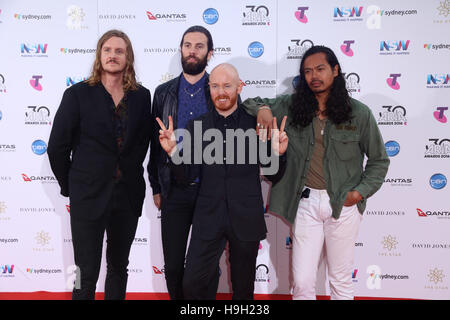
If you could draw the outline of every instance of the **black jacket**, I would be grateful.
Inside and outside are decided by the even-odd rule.
[[[143,175],[144,170],[142,164],[145,158],[149,144],[151,127],[153,123],[151,119],[151,98],[149,90],[141,86],[137,90],[127,92],[126,101],[128,108],[128,123],[126,137],[121,151],[119,152],[113,129],[113,119],[112,98],[101,83],[92,87],[83,81],[69,88],[65,91],[60,105],[54,119],[47,150],[51,167],[61,187],[61,194],[70,197],[71,215],[87,219],[95,219],[104,213],[113,189],[117,165],[118,163],[122,174],[121,181],[126,184],[132,207],[137,215],[141,214],[143,202],[145,195],[145,181]]]
[[[224,219],[228,219],[235,234],[241,241],[256,241],[264,239],[267,231],[264,216],[264,207],[261,188],[259,156],[256,156],[255,164],[250,161],[250,139],[246,139],[245,148],[245,163],[241,164],[236,160],[242,150],[237,150],[237,141],[235,137],[234,146],[234,157],[233,164],[207,164],[203,161],[198,164],[194,164],[194,143],[191,144],[190,164],[175,164],[176,159],[172,158],[169,165],[176,179],[182,184],[187,184],[198,178],[200,183],[193,219],[192,237],[207,240],[216,239],[221,233]],[[235,114],[237,121],[236,129],[241,129],[245,131],[256,128],[256,119],[245,112],[242,108],[238,107]],[[217,112],[213,110],[196,119],[197,124],[201,121],[202,135],[207,130],[213,128],[217,129],[215,119]],[[286,156],[279,157],[280,164],[278,172],[271,176],[265,176],[274,183],[278,182],[284,173]],[[192,141],[200,139],[194,137],[194,121],[190,121],[187,126]],[[211,142],[202,140],[201,151],[203,155],[206,148]],[[217,141],[213,140],[219,144],[229,144],[228,139]],[[258,141],[254,130],[254,141]],[[226,159],[225,146],[223,155]]]
[[[177,129],[178,95],[179,84],[181,75],[176,78],[158,86],[155,91],[152,108],[152,126],[150,156],[150,160],[147,169],[148,170],[150,183],[154,194],[160,194],[167,196],[170,188],[171,180],[171,175],[170,171],[168,157],[166,153],[161,147],[159,141],[159,132],[160,128],[155,117],[159,117],[167,128],[169,123],[168,119],[169,115],[173,118],[174,129]],[[212,110],[213,106],[210,96],[209,85],[208,86],[209,75],[206,73],[205,90],[204,90],[207,103],[208,111]]]

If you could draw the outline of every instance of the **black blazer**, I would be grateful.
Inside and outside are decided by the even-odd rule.
[[[265,238],[267,232],[264,215],[264,208],[261,188],[260,169],[260,163],[251,164],[249,160],[249,142],[247,138],[245,150],[247,160],[245,164],[236,164],[236,140],[235,144],[235,157],[234,164],[207,164],[203,162],[199,164],[181,164],[177,165],[171,162],[170,166],[173,174],[181,184],[190,184],[198,177],[200,185],[193,218],[192,237],[210,241],[220,235],[224,220],[229,218],[232,228],[239,240],[246,241],[257,241]],[[237,128],[245,130],[256,128],[256,119],[245,112],[242,108],[238,106],[238,121]],[[215,109],[196,119],[202,123],[202,135],[207,130],[215,127]],[[276,175],[266,177],[275,184],[284,174],[286,156],[284,154],[280,159],[280,166]],[[187,124],[187,129],[194,141],[194,120]],[[211,141],[202,141],[202,153]],[[193,157],[194,143],[191,143],[191,156]],[[224,149],[224,156],[227,154]]]
[[[113,190],[115,174],[118,162],[122,175],[122,180],[126,185],[133,210],[140,216],[145,195],[145,182],[143,176],[144,169],[142,165],[148,149],[152,124],[151,117],[151,98],[149,90],[142,86],[134,91],[128,91],[126,95],[128,110],[128,122],[126,135],[122,151],[119,151],[113,130],[113,119],[112,98],[101,83],[91,87],[85,81],[72,86],[65,91],[60,105],[54,119],[47,150],[51,167],[61,187],[61,194],[70,197],[71,215],[85,219],[95,219],[104,213]]]

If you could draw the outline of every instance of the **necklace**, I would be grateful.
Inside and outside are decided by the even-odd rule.
[[[327,120],[326,118],[322,120],[318,117],[317,120],[318,118],[318,123],[320,130],[321,128],[320,132],[323,137],[324,132],[324,128],[326,124],[326,120]]]
[[[201,87],[199,88],[193,93],[188,92],[185,87],[184,90],[186,93],[187,94],[191,96],[189,97],[194,97],[196,94],[200,92],[201,88]]]

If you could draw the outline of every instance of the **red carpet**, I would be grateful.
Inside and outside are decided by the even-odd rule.
[[[53,292],[39,291],[37,292],[0,292],[0,300],[71,300],[71,292]],[[128,300],[169,300],[169,297],[167,293],[127,293],[126,298]],[[259,294],[255,294],[255,300],[291,300],[291,295]],[[367,297],[355,297],[355,300],[409,300],[411,299],[391,298]],[[231,300],[231,294],[219,293],[217,296],[217,300]],[[96,293],[96,300],[102,300],[104,297],[104,293]],[[329,300],[330,296],[317,296],[317,300]]]

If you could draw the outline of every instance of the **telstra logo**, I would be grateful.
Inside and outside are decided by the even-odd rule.
[[[436,107],[437,111],[434,111],[433,114],[434,118],[438,121],[442,123],[447,123],[447,118],[444,114],[444,111],[448,110],[450,108],[446,107]]]
[[[44,77],[41,75],[33,75],[31,80],[29,82],[32,87],[36,90],[38,91],[42,91],[43,87],[42,86],[38,81]]]
[[[305,11],[309,9],[309,7],[298,7],[298,11],[295,12],[295,15],[296,19],[302,23],[307,23],[308,21],[308,19],[306,15],[305,16]]]
[[[343,40],[343,45],[340,46],[341,51],[346,55],[350,57],[352,57],[354,54],[353,50],[350,47],[351,45],[355,43],[355,41],[353,40],[345,40],[344,42]]]
[[[401,77],[401,74],[397,73],[399,74],[390,74],[389,79],[388,77],[386,81],[389,87],[395,90],[399,90],[400,89],[400,85],[398,81],[397,82],[397,78]]]

